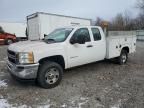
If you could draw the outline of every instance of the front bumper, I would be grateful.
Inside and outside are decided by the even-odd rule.
[[[4,44],[5,42],[5,40],[4,39],[0,39],[0,44]]]
[[[8,61],[7,62],[7,67],[9,72],[13,75],[21,79],[34,79],[38,76],[37,75],[39,64],[38,63],[36,64],[22,65],[17,65],[12,63]]]

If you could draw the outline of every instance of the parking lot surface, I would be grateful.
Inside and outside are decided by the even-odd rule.
[[[33,82],[25,82],[21,83],[14,80],[9,74],[6,67],[6,63],[7,57],[6,53],[7,49],[7,46],[0,46],[0,108],[11,108],[15,107],[24,108],[144,108],[144,42],[137,42],[137,52],[129,56],[129,59],[126,65],[119,65],[111,61],[103,61],[90,64],[75,68],[71,69],[65,71],[63,79],[61,83],[58,87],[51,89],[43,89],[38,86]]]

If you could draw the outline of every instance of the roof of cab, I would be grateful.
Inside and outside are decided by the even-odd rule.
[[[75,25],[71,26],[66,26],[61,28],[102,28],[99,26],[90,26],[78,25]]]

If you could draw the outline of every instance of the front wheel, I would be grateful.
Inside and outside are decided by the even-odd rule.
[[[44,63],[40,66],[37,78],[37,81],[40,86],[47,89],[57,87],[55,86],[59,85],[62,79],[63,74],[63,70],[62,67],[58,64],[54,62],[49,62],[51,61],[47,62]]]
[[[118,61],[120,65],[122,65],[126,63],[128,58],[128,52],[126,50],[122,50],[120,56],[118,57]]]

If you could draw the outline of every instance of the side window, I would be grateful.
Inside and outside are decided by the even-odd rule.
[[[91,28],[93,34],[94,40],[95,41],[101,40],[101,35],[99,29],[95,28]]]
[[[73,38],[78,38],[79,36],[83,36],[84,39],[85,37],[86,42],[90,42],[90,36],[89,32],[87,28],[81,28],[77,30],[76,30],[72,37]]]

